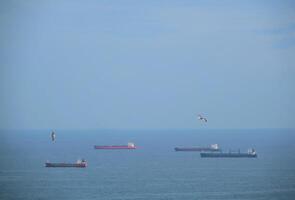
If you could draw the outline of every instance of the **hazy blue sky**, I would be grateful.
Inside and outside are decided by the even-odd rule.
[[[201,128],[295,128],[295,67],[295,4],[290,1],[204,1],[138,1],[60,0],[52,1],[32,0],[4,1],[0,2],[0,81],[0,128],[5,129],[40,129],[44,128],[63,129],[78,129],[112,128],[116,129]],[[206,125],[198,122],[196,116],[199,112],[207,116],[209,121]]]

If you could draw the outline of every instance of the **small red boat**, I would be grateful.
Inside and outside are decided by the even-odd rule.
[[[94,147],[95,149],[108,150],[124,149],[130,150],[135,149],[137,148],[134,143],[130,143],[132,142],[128,143],[127,145],[110,145],[112,146],[102,145],[104,146],[96,145]]]

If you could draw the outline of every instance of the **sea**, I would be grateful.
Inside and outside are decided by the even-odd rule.
[[[56,141],[52,143],[50,135],[52,130],[34,130],[0,131],[0,200],[45,200],[49,199],[76,200],[153,200],[196,200],[200,199],[219,200],[229,200],[233,199],[246,200],[260,199],[267,200],[284,200],[295,199],[295,130],[286,129],[212,130],[197,130],[56,130]],[[250,148],[254,148],[258,154],[258,158],[201,158],[199,152],[174,152],[174,146],[207,146],[217,143],[223,151],[234,150],[246,151]],[[46,161],[55,162],[74,162],[83,158],[87,160],[88,168],[47,168],[43,165]],[[139,148],[135,150],[95,150],[93,145],[113,145],[126,144],[133,141]]]

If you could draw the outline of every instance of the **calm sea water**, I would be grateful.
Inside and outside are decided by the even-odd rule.
[[[194,130],[178,131],[174,130],[168,131],[56,131],[57,138],[55,143],[50,142],[50,132],[45,130],[35,131],[1,131],[0,136],[0,199],[19,199],[23,200],[42,199],[65,199],[78,200],[97,199],[104,200],[115,199],[180,199],[184,200],[207,199],[295,199],[295,130],[280,130]],[[218,143],[222,149],[240,149],[245,152],[249,147],[254,147],[258,154],[258,159],[236,158],[219,159],[209,158],[201,158],[198,152],[174,152],[173,147],[178,146],[205,146],[214,143]],[[130,141],[135,142],[139,148],[134,151],[109,151],[93,150],[93,144],[125,144]],[[45,168],[44,164],[46,160],[54,162],[74,162],[80,158],[85,158],[88,162],[88,167],[84,169],[72,168]]]

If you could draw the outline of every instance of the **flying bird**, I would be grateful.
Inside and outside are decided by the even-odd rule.
[[[201,115],[199,113],[198,118],[201,122],[202,121],[207,122],[207,119]]]
[[[52,130],[51,137],[52,142],[54,142],[56,137],[54,130],[53,132]]]

